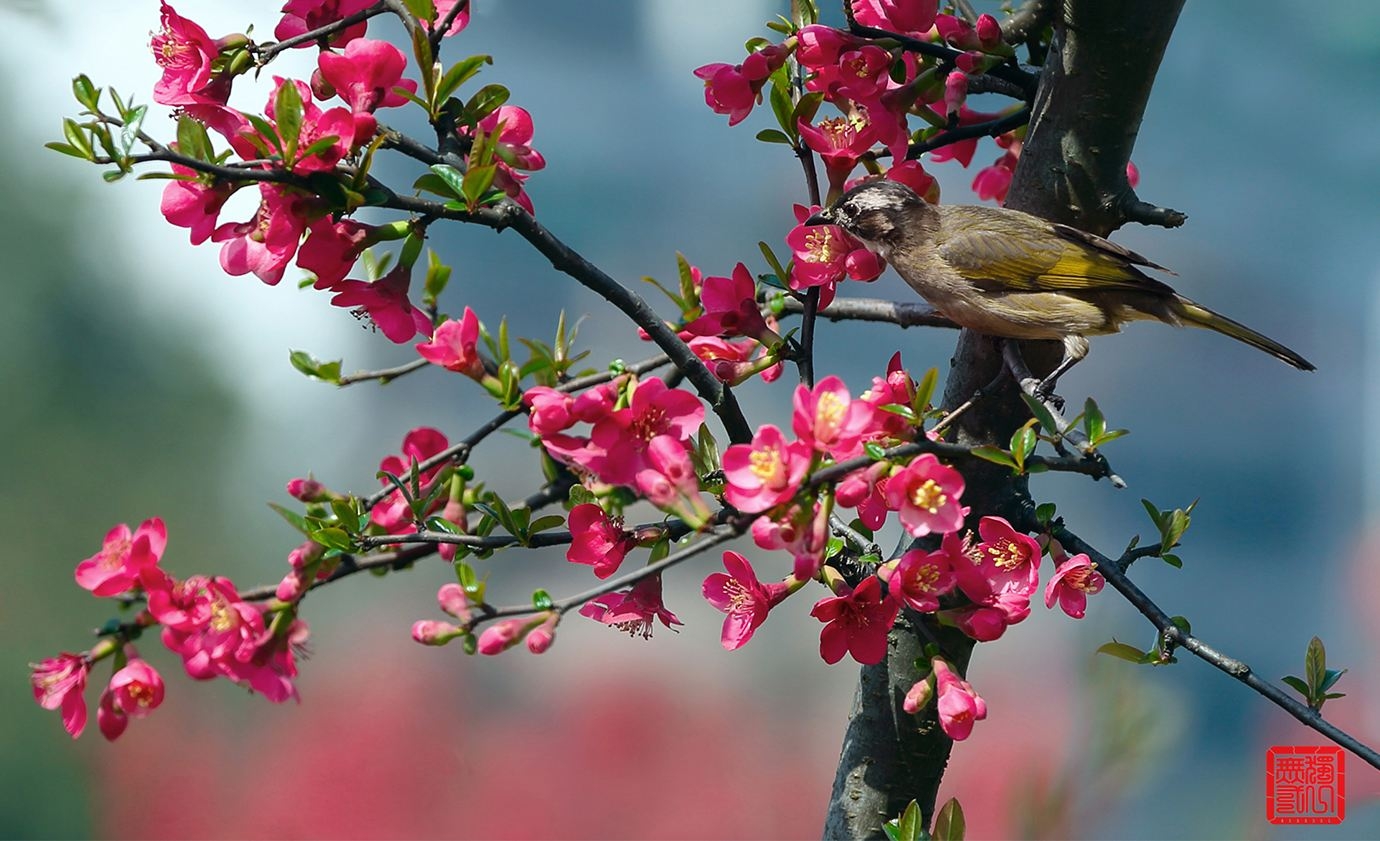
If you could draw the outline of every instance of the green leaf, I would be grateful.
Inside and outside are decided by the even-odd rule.
[[[1010,440],[1010,446],[1011,456],[1018,470],[1024,470],[1025,461],[1035,448],[1037,443],[1037,437],[1032,427],[1033,421],[1023,426],[1014,433]]]
[[[288,524],[301,533],[305,535],[309,533],[309,525],[305,517],[298,513],[290,510],[276,503],[268,503],[268,506],[282,517]]]
[[[77,149],[82,151],[84,157],[89,160],[94,157],[94,149],[86,132],[79,124],[69,118],[63,120],[63,128],[64,136],[70,145]]]
[[[435,307],[437,299],[447,286],[452,273],[452,268],[443,263],[437,253],[433,250],[428,251],[428,262],[424,285],[423,302],[424,306]]]
[[[455,535],[464,534],[458,525],[442,517],[437,516],[433,516],[424,521],[428,530],[438,532]]]
[[[923,816],[917,802],[913,799],[906,807],[896,822],[896,831],[892,838],[896,841],[917,841],[928,836],[923,824]]]
[[[1015,469],[1020,469],[1010,453],[993,446],[979,446],[970,451],[973,456],[993,463]]]
[[[792,124],[797,125],[802,121],[809,123],[813,121],[824,98],[823,92],[810,92],[803,95],[796,104],[792,116]]]
[[[280,84],[274,103],[274,118],[279,133],[286,145],[283,151],[286,163],[292,163],[296,158],[296,151],[301,132],[303,113],[303,103],[296,83],[290,79]]]
[[[254,134],[246,133],[240,134],[241,138],[248,141],[254,145],[261,155],[269,155],[271,150],[267,144],[271,144],[271,149],[275,151],[280,155],[284,154],[283,142],[278,132],[271,123],[262,117],[245,111],[244,116],[251,124],[255,130]]]
[[[1312,697],[1307,683],[1299,677],[1290,675],[1282,678],[1282,682],[1294,689],[1303,697],[1306,702],[1312,701]]]
[[[765,129],[758,132],[756,136],[757,140],[762,142],[792,145],[791,139],[778,129]]]
[[[558,515],[546,515],[532,522],[528,528],[528,534],[535,534],[558,527],[564,524],[565,518]]]
[[[91,111],[97,111],[101,91],[94,84],[88,76],[82,74],[74,78],[72,85],[73,95],[78,102]]]
[[[936,814],[931,835],[935,841],[963,841],[966,830],[966,824],[961,806],[956,798],[951,798]]]
[[[917,415],[923,413],[930,404],[937,385],[938,375],[938,368],[929,368],[917,385],[915,395],[912,401],[912,406]]]
[[[503,105],[509,99],[510,91],[502,85],[492,84],[480,89],[465,105],[463,118],[465,123],[476,124]]]
[[[83,160],[90,160],[90,155],[80,149],[65,143],[55,142],[49,142],[44,144],[45,148]]]
[[[693,267],[681,252],[677,252],[676,257],[677,264],[680,304],[683,309],[687,307],[693,302],[698,301],[698,291],[696,286]],[[674,300],[676,296],[671,296]]]
[[[1326,669],[1324,679],[1318,688],[1321,692],[1325,692],[1334,686],[1341,676],[1345,674],[1348,670],[1343,668],[1341,671]]]
[[[864,446],[864,450],[867,456],[874,461],[879,461],[886,458],[885,449],[875,442],[867,442]]]
[[[1134,663],[1140,664],[1144,662],[1147,653],[1133,646],[1113,640],[1099,647],[1097,653],[1104,654]]]
[[[337,360],[323,363],[304,351],[295,350],[290,352],[289,360],[292,366],[300,372],[323,381],[338,384],[340,379],[341,361]]]
[[[543,589],[538,589],[533,592],[532,601],[534,607],[538,610],[551,610],[553,607],[553,600],[547,591]]]
[[[1056,511],[1056,503],[1043,503],[1037,505],[1035,513],[1036,519],[1039,524],[1046,527],[1053,521]]]
[[[320,154],[334,147],[339,142],[340,137],[336,135],[328,135],[320,138],[298,152],[298,160],[306,159]]]
[[[438,102],[447,99],[465,82],[477,74],[483,64],[492,64],[492,58],[488,55],[475,55],[467,58],[449,68],[437,83],[435,97]]]
[[[1084,416],[1084,426],[1087,437],[1091,440],[1095,440],[1101,437],[1106,430],[1105,418],[1094,399],[1090,397],[1085,401]]]
[[[497,163],[484,166],[471,167],[465,174],[462,180],[461,191],[462,196],[471,207],[477,206],[481,197],[487,192],[492,185],[497,171]]]
[[[792,119],[793,108],[787,88],[788,83],[779,79],[784,79],[784,75],[780,76],[773,73],[769,96],[771,107],[783,132],[794,141],[798,136],[798,129]]]
[[[663,535],[652,545],[648,560],[649,564],[657,562],[670,555],[671,541],[669,536]]]
[[[1091,439],[1091,445],[1095,448],[1129,434],[1130,431],[1126,429],[1114,429],[1103,433],[1095,438]]]
[[[1147,499],[1142,498],[1141,502],[1147,512],[1158,530],[1162,533],[1164,528],[1163,521],[1163,516],[1158,508]]]
[[[1050,435],[1059,435],[1059,430],[1053,416],[1047,407],[1040,401],[1023,392],[1021,396],[1031,411],[1034,418],[1038,420],[1042,428]]]
[[[1175,568],[1181,569],[1183,566],[1183,562],[1181,558],[1174,554],[1166,553],[1162,553],[1159,557],[1167,564]]]
[[[330,527],[312,531],[309,536],[312,540],[328,549],[333,549],[342,552],[347,552],[353,549],[354,543],[350,535],[343,529],[336,527]]]
[[[451,195],[458,198],[464,198],[464,174],[452,166],[441,164],[434,164],[430,168],[435,175],[441,179]],[[423,176],[413,186],[417,187],[427,177]],[[424,188],[434,192],[441,192],[429,186]]]
[[[425,21],[433,21],[436,15],[436,12],[433,0],[404,0],[406,8],[410,12],[420,20]]]
[[[775,274],[778,280],[778,288],[784,288],[784,279],[790,276],[779,261],[771,247],[764,241],[758,241],[759,248],[764,258]]]
[[[1319,637],[1314,636],[1310,641],[1307,647],[1305,657],[1305,677],[1310,690],[1309,695],[1310,699],[1316,698],[1320,693],[1323,682],[1326,677],[1326,654],[1324,645]]]
[[[136,141],[147,111],[147,105],[141,105],[132,109],[126,117],[124,125],[121,129],[121,150],[126,157],[130,154]]]

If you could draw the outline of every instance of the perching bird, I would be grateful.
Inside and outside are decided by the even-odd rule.
[[[1137,266],[1169,271],[1140,255],[1102,237],[1015,210],[994,207],[929,204],[902,183],[874,179],[849,190],[829,208],[810,217],[805,224],[837,224],[891,264],[901,277],[939,312],[961,326],[996,337],[1063,341],[1064,359],[1041,386],[1047,392],[1059,376],[1088,354],[1087,336],[1118,332],[1124,322],[1153,319],[1172,325],[1208,328],[1253,346],[1305,371],[1316,367],[1285,346],[1176,293],[1171,287],[1144,274]]]

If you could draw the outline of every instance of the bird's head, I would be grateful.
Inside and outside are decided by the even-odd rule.
[[[846,192],[828,208],[813,215],[805,221],[805,225],[836,225],[884,257],[908,237],[928,235],[936,215],[934,208],[903,183],[885,179],[874,179],[859,185]]]

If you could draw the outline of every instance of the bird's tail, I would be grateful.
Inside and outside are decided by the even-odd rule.
[[[1170,309],[1184,324],[1216,331],[1268,353],[1300,370],[1309,371],[1315,370],[1315,366],[1295,352],[1281,344],[1241,324],[1181,296],[1175,296]]]

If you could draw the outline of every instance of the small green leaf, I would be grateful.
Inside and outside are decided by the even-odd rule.
[[[1307,647],[1305,657],[1305,677],[1310,691],[1309,696],[1311,700],[1320,694],[1322,685],[1326,677],[1326,654],[1324,645],[1319,637],[1314,636],[1310,641]]]
[[[779,261],[771,247],[764,241],[758,241],[759,249],[767,263],[776,275],[779,283],[777,284],[778,288],[783,288],[784,279],[790,276],[789,274]]]
[[[1022,392],[1021,397],[1030,409],[1035,419],[1037,419],[1045,432],[1051,435],[1059,434],[1058,426],[1048,408],[1040,401]]]
[[[1037,443],[1037,436],[1032,427],[1034,422],[1029,422],[1014,432],[1010,440],[1010,448],[1011,456],[1018,470],[1024,470],[1025,461],[1035,448]]]
[[[430,167],[432,173],[438,176],[454,197],[460,198],[464,197],[464,174],[452,166],[441,164],[435,164]],[[440,193],[429,186],[435,182],[429,182],[427,187],[418,187],[427,176],[422,176],[414,185],[414,187]]]
[[[662,535],[652,546],[648,560],[649,564],[662,560],[670,554],[671,542],[669,536]]]
[[[1175,554],[1166,553],[1162,553],[1159,557],[1167,564],[1175,568],[1181,569],[1183,566],[1183,562],[1181,558]]]
[[[528,527],[528,531],[529,535],[556,528],[564,524],[565,518],[558,515],[546,515],[532,522]]]
[[[792,143],[791,139],[778,129],[765,129],[757,132],[756,139],[761,142],[791,145]]]
[[[973,448],[970,452],[973,456],[993,463],[1015,469],[1020,469],[1011,454],[996,447],[986,445]]]
[[[90,160],[90,155],[80,149],[65,143],[55,142],[49,142],[44,144],[45,148],[83,160]]]
[[[917,415],[923,413],[930,404],[936,387],[939,373],[937,367],[928,369],[917,386],[915,395],[912,401],[912,406]]]
[[[923,825],[923,817],[917,802],[913,799],[904,810],[896,822],[894,841],[918,841],[929,836]]]
[[[286,162],[291,163],[296,159],[296,151],[301,132],[303,115],[303,102],[295,81],[287,80],[279,85],[274,104],[274,118],[279,134],[286,145],[283,151]]]
[[[309,536],[313,541],[326,548],[346,552],[352,550],[354,546],[351,536],[343,529],[335,527],[330,527],[312,531]]]
[[[1341,676],[1346,673],[1349,669],[1343,669],[1339,671],[1330,669],[1325,671],[1325,677],[1319,688],[1320,691],[1325,692],[1334,686]]]
[[[547,591],[543,589],[538,589],[533,592],[532,601],[534,607],[538,610],[551,610],[553,607],[553,600]]]
[[[1043,503],[1037,505],[1035,513],[1036,519],[1039,524],[1046,527],[1053,521],[1056,511],[1056,503]]]
[[[505,86],[497,84],[491,84],[480,89],[465,105],[463,118],[465,123],[476,124],[503,105],[509,98],[510,92]]]
[[[492,58],[488,55],[473,55],[451,66],[443,75],[436,85],[435,97],[437,102],[443,101],[450,97],[464,82],[476,75],[484,64],[492,64]]]
[[[1306,703],[1312,700],[1311,694],[1308,686],[1303,679],[1293,675],[1282,677],[1281,681],[1294,689],[1304,698]]]
[[[1083,415],[1085,432],[1090,440],[1096,440],[1102,436],[1106,429],[1105,418],[1095,401],[1090,396],[1086,401]]]
[[[798,136],[798,129],[792,118],[793,108],[787,88],[789,83],[785,81],[784,74],[773,73],[769,96],[771,106],[781,129],[793,142]]]
[[[464,534],[458,525],[442,517],[436,516],[432,516],[426,520],[425,524],[428,530],[438,532],[455,535]]]
[[[305,517],[298,513],[290,510],[276,503],[268,503],[268,506],[282,517],[288,524],[298,531],[305,535],[309,534],[309,526]]]
[[[406,8],[410,12],[420,20],[425,21],[433,21],[436,15],[436,12],[433,0],[404,0]]]
[[[1155,525],[1158,531],[1163,532],[1163,517],[1159,509],[1147,499],[1142,498],[1142,504]]]
[[[864,450],[867,456],[874,461],[880,461],[886,458],[885,448],[875,442],[867,442],[864,446]]]
[[[935,841],[963,841],[965,836],[966,824],[961,806],[956,798],[951,798],[936,814],[931,835]]]
[[[147,110],[147,105],[141,105],[132,109],[125,119],[125,123],[121,130],[121,149],[126,157],[130,154],[137,139]]]
[[[1113,640],[1099,647],[1097,653],[1104,654],[1138,664],[1143,663],[1147,653],[1133,646]]]
[[[74,78],[72,85],[73,94],[78,102],[91,111],[98,110],[100,91],[87,75],[82,74]]]

